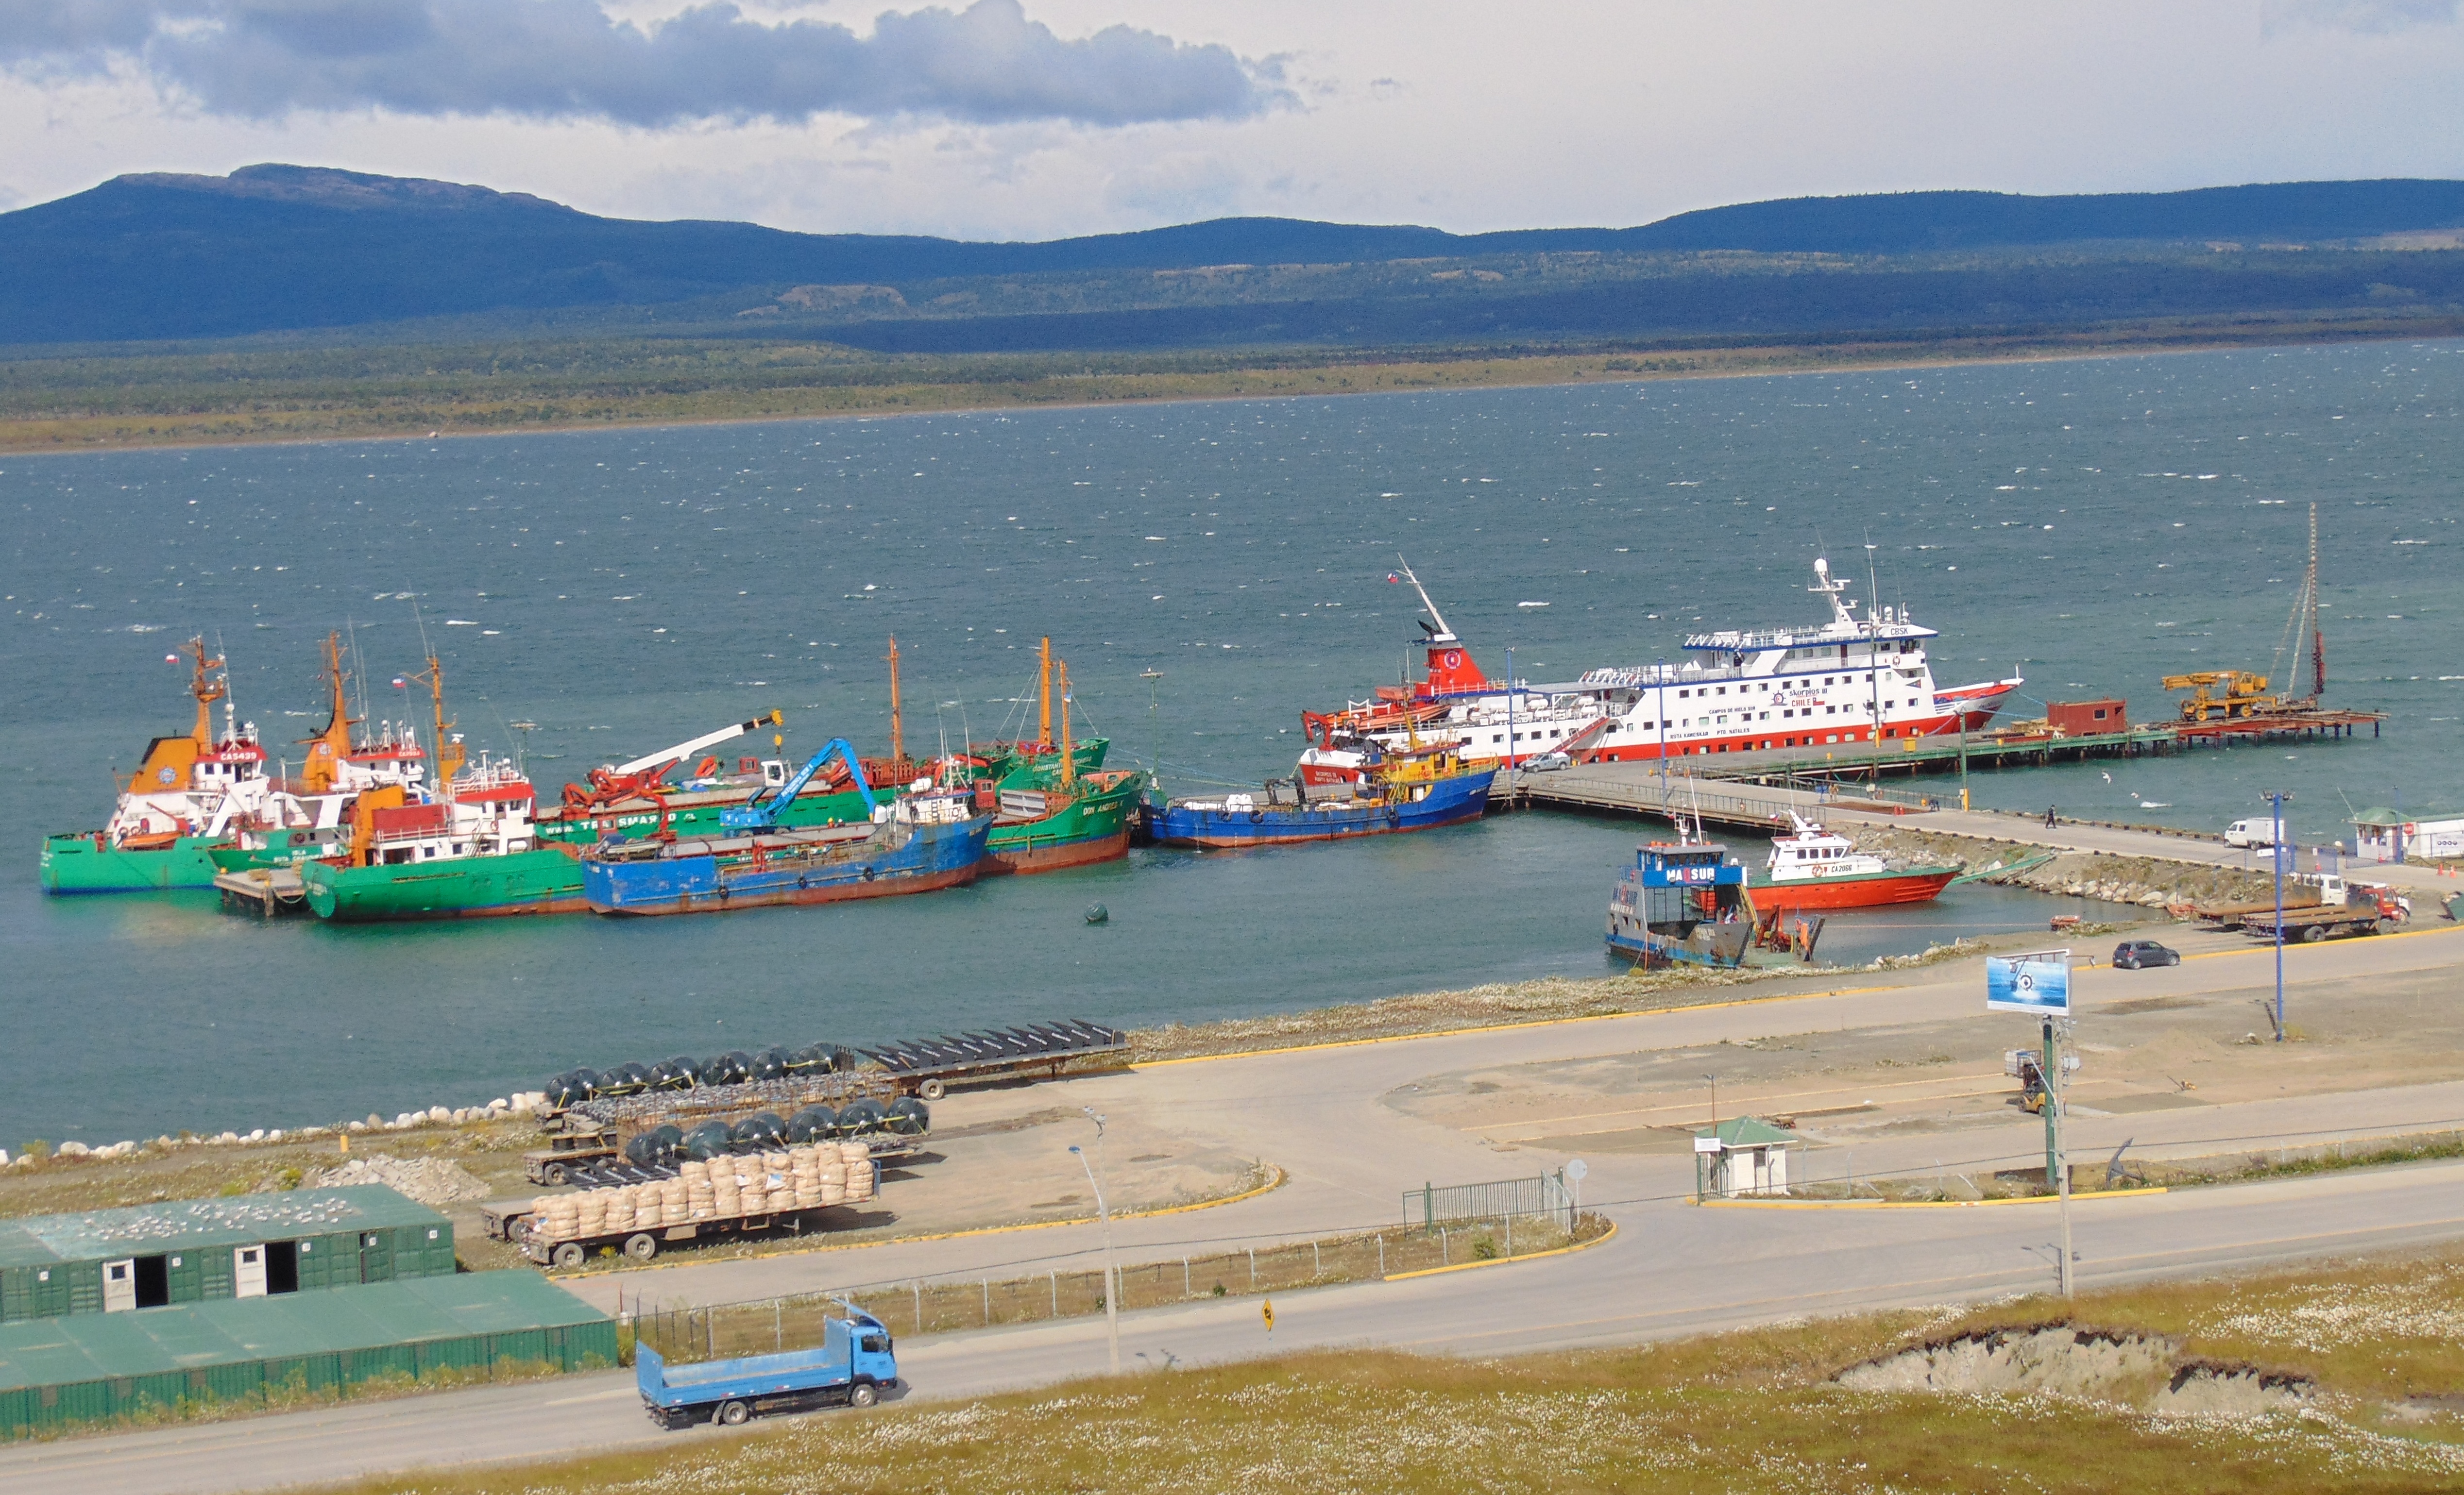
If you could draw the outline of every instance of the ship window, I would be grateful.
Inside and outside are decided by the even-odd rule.
[[[1716,693],[1722,694],[1726,693],[1727,687],[1724,686],[1716,688]]]

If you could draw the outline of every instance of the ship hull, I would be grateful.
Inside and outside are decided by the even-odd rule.
[[[586,858],[583,865],[584,896],[592,912],[622,916],[713,912],[749,908],[808,905],[923,892],[971,883],[982,869],[992,823],[990,815],[957,824],[915,826],[901,844],[890,845],[881,836],[808,853],[772,854],[762,858],[707,853],[626,859]]]
[[[982,875],[1031,874],[1115,860],[1128,854],[1133,823],[1139,811],[1146,781],[1143,772],[1130,771],[1120,781],[1073,801],[1047,816],[1004,824],[997,819],[991,833]]]
[[[338,868],[319,862],[301,863],[300,871],[308,906],[319,918],[338,923],[369,923],[578,912],[585,911],[581,865],[573,850],[549,847],[499,855],[466,857],[398,866]]]
[[[57,895],[186,890],[210,890],[218,868],[210,853],[228,843],[205,837],[181,837],[168,846],[128,850],[110,846],[94,834],[47,836],[41,853],[40,881],[45,892]]]
[[[1932,868],[1776,882],[1759,877],[1750,885],[1756,907],[1767,910],[1776,908],[1790,912],[1844,910],[1931,902],[1959,872],[1957,868]]]
[[[1435,781],[1424,799],[1407,803],[1322,804],[1307,807],[1266,805],[1246,812],[1180,802],[1151,811],[1153,838],[1161,845],[1206,849],[1229,849],[1250,846],[1309,843],[1419,830],[1474,820],[1484,815],[1494,774],[1483,772]]]
[[[1638,925],[1627,929],[1612,929],[1605,939],[1612,954],[1648,969],[1683,964],[1729,969],[1741,965],[1751,928],[1736,923],[1705,923],[1662,929]]]

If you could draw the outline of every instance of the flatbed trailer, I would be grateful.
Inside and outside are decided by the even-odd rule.
[[[1127,1059],[1131,1046],[1125,1031],[1079,1020],[1067,1021],[913,1041],[857,1052],[893,1081],[900,1092],[930,1101],[939,1100],[953,1084],[979,1084],[1027,1076],[1057,1079],[1065,1066],[1090,1059]]]
[[[2385,932],[2396,921],[2372,904],[2286,908],[2279,922],[2273,911],[2248,916],[2240,927],[2252,937],[2274,943],[2280,937],[2283,943],[2317,942],[2335,936],[2373,934]]]

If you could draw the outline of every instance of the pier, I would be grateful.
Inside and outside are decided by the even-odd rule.
[[[308,913],[303,879],[296,867],[255,868],[218,873],[213,881],[227,911],[258,914],[266,918]]]

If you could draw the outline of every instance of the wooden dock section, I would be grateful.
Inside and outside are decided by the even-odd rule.
[[[218,873],[213,882],[227,911],[253,913],[268,918],[309,913],[303,880],[296,867],[248,868]]]

